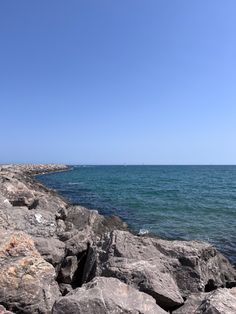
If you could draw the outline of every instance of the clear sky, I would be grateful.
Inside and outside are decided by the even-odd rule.
[[[0,162],[56,162],[86,164],[236,164],[236,0],[230,0],[85,0],[19,0],[1,0],[0,6]]]

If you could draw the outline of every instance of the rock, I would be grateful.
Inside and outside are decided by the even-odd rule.
[[[235,293],[233,293],[228,289],[224,289],[220,288],[222,289],[216,289],[218,290],[212,292],[203,300],[201,305],[197,308],[196,312],[200,314],[235,314],[236,312],[236,300]]]
[[[73,288],[70,284],[60,283],[59,285],[60,291],[63,297],[64,296],[66,295],[73,290]]]
[[[189,296],[185,302],[183,306],[173,312],[173,314],[190,314],[194,313],[199,314],[197,311],[202,302],[209,294],[210,293],[199,292],[201,293],[194,293]]]
[[[5,307],[4,308],[1,304],[0,306],[0,314],[14,314],[14,313],[6,310]]]
[[[106,232],[111,231],[115,229],[122,230],[128,230],[128,225],[119,218],[115,216],[107,217],[98,214],[98,212],[94,210],[90,210],[86,208],[79,206],[73,206],[68,209],[67,219],[66,217],[66,223],[71,222],[77,230],[81,231],[85,229],[85,225],[90,231],[91,237],[98,237],[102,235]]]
[[[80,231],[77,231],[74,236],[73,236],[68,240],[64,243],[66,243],[66,249],[68,253],[68,255],[77,255],[87,250],[89,245],[93,244],[91,230],[85,226],[84,230]]]
[[[197,241],[174,241],[158,240],[154,239],[153,243],[157,249],[161,251],[165,256],[173,260],[177,258],[178,262],[177,267],[172,267],[171,271],[180,289],[182,295],[187,298],[191,293],[202,292],[209,292],[219,287],[223,287],[234,284],[236,283],[236,271],[227,259],[210,244],[205,242]]]
[[[67,169],[61,166],[57,166],[53,167],[52,165],[44,166],[16,166],[10,165],[12,166],[0,166],[0,194],[4,196],[13,206],[23,207],[27,207],[29,210],[33,209],[49,211],[54,213],[58,213],[63,212],[63,209],[67,207],[67,203],[52,190],[47,189],[42,185],[35,181],[29,174],[33,174],[43,172],[52,171],[52,169]]]
[[[236,272],[226,259],[209,244],[201,242],[191,241],[170,241],[147,237],[139,237],[125,231],[114,231],[105,235],[94,250],[95,258],[93,276],[98,276],[115,277],[136,288],[153,296],[158,304],[166,310],[173,310],[180,306],[183,302],[183,298],[194,292],[204,291],[211,280],[215,286],[219,287],[231,281],[235,281]]]
[[[36,313],[47,314],[51,313],[51,309],[55,301],[60,295],[58,285],[55,281],[55,272],[53,266],[45,261],[40,255],[36,249],[33,241],[29,236],[22,232],[15,232],[3,230],[0,230],[0,302],[10,310],[19,313],[23,313],[32,314]]]
[[[65,256],[65,244],[61,241],[55,238],[46,238],[36,237],[38,238],[34,238],[35,245],[37,249],[41,255],[44,259],[55,267],[56,273],[58,273],[60,267],[63,260]]]
[[[59,298],[54,305],[52,313],[55,314],[74,314],[72,313],[81,314],[106,314],[111,313],[122,314],[161,314],[167,313],[157,305],[152,297],[144,293],[140,292],[129,286],[114,278],[110,278],[97,277],[94,280],[71,292],[64,297]]]
[[[35,208],[29,211],[27,207],[14,207],[8,208],[10,207],[0,207],[1,211],[0,212],[0,228],[3,228],[15,230],[21,230],[35,237],[42,237],[49,238],[53,236],[57,236],[57,224],[55,219],[55,215],[51,212],[42,210],[39,213]]]
[[[76,278],[74,278],[76,271],[78,267],[78,263],[77,258],[76,256],[67,256],[64,260],[60,270],[59,278],[60,282],[67,283],[65,284],[70,284],[75,281],[73,280]]]
[[[236,297],[235,288],[232,289],[220,288],[216,290],[209,293],[204,293],[194,294],[190,296],[182,307],[173,312],[173,314],[184,314],[188,313],[205,314],[236,314]]]

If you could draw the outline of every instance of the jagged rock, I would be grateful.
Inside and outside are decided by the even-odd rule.
[[[98,214],[98,212],[94,210],[90,210],[86,208],[79,206],[73,206],[69,208],[66,220],[64,220],[68,223],[69,222],[73,223],[74,227],[78,230],[84,230],[85,226],[90,230],[91,236],[91,237],[95,236],[95,237],[103,235],[106,232],[111,231],[115,229],[122,230],[128,230],[128,227],[126,223],[125,223],[119,218],[115,216],[107,217]]]
[[[120,314],[161,314],[167,313],[157,305],[152,297],[144,293],[140,292],[129,286],[114,278],[109,278],[97,277],[91,282],[71,292],[64,297],[59,298],[54,305],[52,313],[55,314],[103,314],[113,313]]]
[[[13,232],[4,230],[0,230],[0,302],[9,309],[17,313],[23,313],[32,314],[36,313],[47,314],[51,313],[51,309],[55,301],[60,295],[58,285],[55,281],[55,272],[53,266],[43,259],[35,248],[33,240],[29,236],[22,232]]]
[[[230,289],[217,289],[217,290],[210,293],[207,298],[204,299],[201,305],[197,308],[196,312],[200,314],[235,314],[236,312],[236,299],[235,294],[230,291]]]
[[[153,238],[135,236],[128,232],[122,231],[114,231],[105,235],[95,249],[95,253],[96,258],[94,264],[95,271],[93,275],[111,277],[115,277],[153,296],[161,307],[167,310],[172,310],[179,306],[183,303],[183,298],[194,292],[204,291],[210,280],[218,287],[224,285],[228,282],[235,281],[236,272],[226,259],[209,244],[195,241],[170,241]]]
[[[232,289],[220,288],[216,290],[209,293],[203,293],[191,295],[182,307],[172,313],[176,314],[185,314],[189,313],[202,314],[236,314],[236,293],[235,288]]]

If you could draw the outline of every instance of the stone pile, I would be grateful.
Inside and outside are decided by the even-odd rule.
[[[72,206],[54,191],[46,188],[35,180],[33,174],[68,170],[65,165],[5,165],[0,168],[0,313],[55,314],[67,313],[96,314],[116,313],[139,314],[168,313],[185,314],[208,314],[212,313],[229,314],[236,314],[236,272],[227,259],[208,243],[193,241],[169,241],[146,236],[138,236],[129,231],[127,225],[117,217],[106,217],[99,215],[97,211],[87,209],[80,206]]]

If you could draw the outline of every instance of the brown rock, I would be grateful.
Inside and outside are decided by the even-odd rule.
[[[10,310],[15,311],[18,313],[25,313],[29,314],[38,313],[50,313],[53,304],[60,294],[58,286],[54,279],[55,279],[55,272],[53,266],[43,259],[35,248],[33,240],[29,236],[22,232],[15,232],[0,230],[0,302]]]

